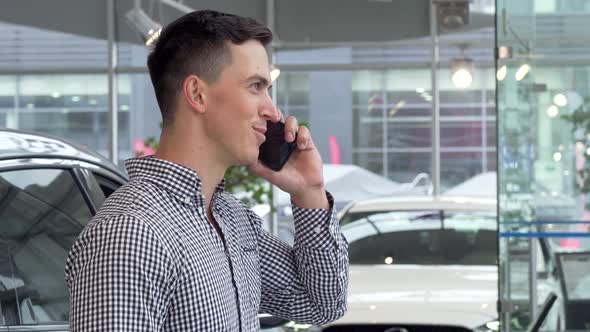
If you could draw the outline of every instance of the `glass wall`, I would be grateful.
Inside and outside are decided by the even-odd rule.
[[[6,128],[38,132],[63,138],[85,146],[108,157],[108,134],[109,129],[108,110],[108,89],[107,76],[103,74],[43,74],[41,75],[26,75],[6,76],[0,77],[0,124]],[[130,147],[130,110],[129,105],[131,84],[128,76],[122,75],[119,79],[119,128],[120,148],[125,155],[129,155]]]
[[[3,34],[0,40],[0,71],[10,72],[10,75],[0,75],[0,127],[32,131],[61,137],[85,146],[105,156],[109,156],[108,145],[109,133],[107,55],[106,41],[98,39],[4,22],[0,22],[0,30]],[[140,67],[141,74],[122,74],[117,76],[118,100],[118,136],[119,162],[134,155],[132,141],[158,136],[160,114],[153,109],[157,107],[145,65],[147,50],[143,45],[120,42],[118,46],[119,65]]]
[[[354,164],[398,183],[409,183],[422,173],[430,176],[432,159],[432,100],[430,63],[432,55],[427,37],[401,41],[400,46],[367,48],[363,47],[322,48],[310,50],[277,50],[277,65],[299,65],[297,70],[284,70],[276,83],[277,103],[285,113],[311,125],[325,163]],[[0,70],[10,74],[0,75],[0,126],[56,135],[77,142],[108,156],[108,117],[107,41],[101,39],[0,21],[0,47],[7,52],[0,52]],[[463,33],[441,36],[440,86],[441,90],[441,174],[443,191],[457,185],[478,174],[495,170],[495,114],[492,63],[493,29],[485,28]],[[159,135],[161,121],[145,65],[148,51],[138,34],[124,18],[128,3],[118,2],[117,17],[118,111],[119,162],[133,155],[140,142]],[[457,57],[471,57],[476,65],[473,84],[466,89],[458,89],[450,83],[450,61]],[[160,12],[153,4],[143,9],[156,16]],[[322,66],[343,65],[341,70],[323,71]],[[477,10],[493,7],[490,2],[479,1]],[[385,69],[365,69],[377,64]]]
[[[439,75],[441,134],[439,138],[432,137],[433,94],[432,90],[431,47],[423,40],[408,40],[398,47],[368,48],[355,47],[306,50],[278,50],[276,57],[281,74],[276,82],[277,105],[287,115],[293,115],[310,126],[315,143],[324,159],[327,187],[348,181],[348,192],[340,187],[337,193],[337,208],[344,207],[350,201],[390,195],[396,191],[403,196],[425,195],[429,193],[432,170],[432,141],[439,139],[441,147],[441,192],[446,192],[483,173],[495,179],[496,163],[496,126],[495,85],[493,63],[493,29],[486,29],[441,36],[441,55]],[[458,57],[469,57],[474,61],[473,80],[469,86],[460,89],[451,82],[451,60]],[[287,243],[292,241],[293,231],[289,200],[286,194],[278,198],[279,234]],[[461,191],[461,195],[475,195],[496,199],[495,180],[483,186],[473,187]],[[351,166],[380,178],[380,183],[359,190],[359,178],[344,173],[353,174]],[[466,50],[459,49],[456,44],[459,39],[472,46]],[[383,69],[369,69],[378,65]]]
[[[590,137],[587,106],[590,77],[590,62],[587,56],[590,44],[583,25],[590,17],[589,1],[497,1],[497,35],[498,49],[497,74],[499,158],[500,263],[500,287],[503,331],[525,330],[540,311],[543,303],[552,291],[558,298],[543,326],[543,330],[587,330],[590,324],[590,230],[588,161]]]
[[[427,68],[407,68],[378,70],[283,71],[275,84],[277,88],[277,104],[284,114],[296,116],[300,121],[309,123],[325,163],[334,164],[354,164],[399,183],[410,183],[421,173],[430,175],[432,150],[432,106],[431,71]],[[456,88],[450,81],[450,72],[448,68],[441,70],[440,88],[442,183],[442,191],[449,189],[479,174],[496,170],[495,90],[493,69],[483,66],[475,70],[473,84],[467,89]],[[304,57],[306,51],[296,52],[290,51],[290,57]],[[334,158],[335,145],[339,148],[338,158]],[[488,196],[496,196],[491,187]],[[283,55],[278,61],[289,56]]]
[[[105,68],[107,64],[107,40],[84,36],[85,30],[79,34],[67,33],[30,26],[5,22],[0,21],[0,65],[0,69],[15,71],[20,70],[24,71],[54,69],[58,68],[64,70],[77,70],[81,68]]]

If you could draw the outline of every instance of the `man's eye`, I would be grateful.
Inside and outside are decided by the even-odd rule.
[[[252,87],[257,90],[259,90],[261,88],[261,84],[260,82],[257,82],[253,83],[249,86]]]

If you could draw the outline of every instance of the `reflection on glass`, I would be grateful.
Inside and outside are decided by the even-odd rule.
[[[0,173],[0,199],[3,203],[0,210],[0,304],[5,323],[9,325],[36,324],[67,321],[69,309],[68,294],[63,276],[66,257],[69,250],[79,233],[91,218],[91,214],[69,171],[46,169],[12,171]]]

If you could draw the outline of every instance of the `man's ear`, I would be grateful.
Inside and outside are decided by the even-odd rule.
[[[205,104],[205,93],[206,86],[205,82],[195,75],[188,75],[183,82],[183,95],[188,105],[195,111],[199,113],[203,113],[206,111]]]

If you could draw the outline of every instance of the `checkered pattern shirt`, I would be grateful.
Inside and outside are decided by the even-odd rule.
[[[332,213],[326,210],[293,208],[296,234],[294,247],[290,247],[263,230],[261,219],[232,195],[223,190],[223,183],[218,186],[211,202],[213,215],[224,235],[225,244],[207,218],[200,180],[194,170],[163,160],[149,157],[128,160],[126,166],[131,180],[110,196],[93,219],[80,235],[70,251],[66,264],[66,282],[70,291],[70,331],[259,331],[258,311],[297,321],[320,325],[337,319],[345,313],[348,278],[347,244]],[[333,207],[333,200],[328,193],[329,203]]]

